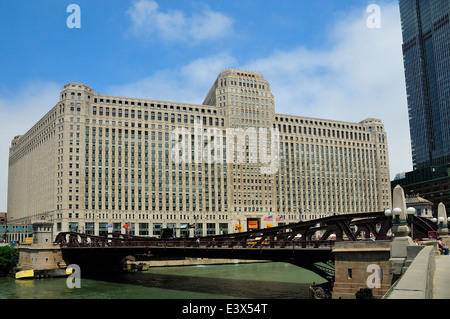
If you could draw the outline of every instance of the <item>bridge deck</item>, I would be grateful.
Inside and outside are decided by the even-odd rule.
[[[104,265],[115,262],[128,255],[139,254],[151,254],[166,257],[191,257],[272,260],[291,262],[304,268],[312,270],[322,276],[325,274],[318,272],[315,263],[332,261],[334,244],[339,241],[356,241],[364,239],[379,240],[391,239],[388,233],[392,225],[392,219],[385,216],[383,212],[366,213],[338,215],[311,221],[303,222],[247,232],[196,238],[174,238],[162,239],[149,237],[133,236],[125,234],[110,234],[106,236],[96,236],[71,232],[58,234],[55,240],[55,244],[59,244],[66,259],[72,263],[83,263],[87,265]],[[423,218],[415,217],[413,221],[414,225],[414,238],[420,238],[427,237],[428,231],[436,229],[436,225]]]

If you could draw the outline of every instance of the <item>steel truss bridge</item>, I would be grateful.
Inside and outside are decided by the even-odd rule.
[[[113,266],[120,267],[123,257],[150,254],[155,258],[181,258],[185,257],[200,258],[215,258],[280,261],[294,264],[303,268],[311,270],[324,278],[334,278],[334,259],[332,251],[336,242],[342,241],[375,240],[390,240],[389,230],[392,226],[392,218],[384,216],[384,212],[345,214],[253,231],[195,238],[164,238],[146,237],[114,233],[107,236],[95,236],[82,233],[70,232],[63,232],[58,234],[55,239],[55,245],[59,245],[62,251],[63,257],[67,264],[77,264],[85,271],[104,271]],[[415,216],[410,225],[413,230],[412,237],[421,239],[428,237],[428,232],[437,230],[437,225],[427,219]]]

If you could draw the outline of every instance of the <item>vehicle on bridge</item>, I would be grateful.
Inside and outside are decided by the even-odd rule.
[[[250,247],[263,246],[267,246],[270,244],[270,240],[268,238],[258,237],[254,237],[256,238],[251,238],[247,239],[247,245],[252,246]]]

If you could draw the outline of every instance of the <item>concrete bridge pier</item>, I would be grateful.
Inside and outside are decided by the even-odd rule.
[[[333,251],[335,259],[335,279],[332,297],[334,299],[355,299],[358,292],[362,290],[370,290],[371,294],[373,298],[380,299],[389,289],[393,282],[393,277],[390,258],[390,247],[391,241],[387,240],[381,240],[379,241],[337,242]]]
[[[408,220],[406,202],[403,189],[398,185],[394,188],[393,195],[392,226],[391,230],[394,236],[390,246],[390,255],[391,253],[390,261],[394,278],[403,274],[405,270],[405,264],[408,255],[407,251],[407,247],[412,244],[412,239],[409,235],[411,230],[408,224]],[[409,212],[415,213],[410,210]]]
[[[441,237],[444,244],[448,247],[450,247],[450,239],[448,225],[448,219],[445,205],[441,202],[438,206],[438,218],[437,222],[438,228],[438,233],[440,237]]]
[[[438,241],[434,240],[421,241],[419,246],[409,246],[408,250],[411,254],[413,250],[416,252],[410,259],[411,261],[408,268],[394,284],[383,299],[446,299],[450,298],[450,256],[446,255],[441,255],[438,246]],[[445,206],[440,204],[438,214],[439,219],[438,232],[440,236],[448,240],[448,235],[447,220]]]
[[[53,236],[52,231],[53,227],[53,223],[45,221],[40,221],[42,222],[33,223],[33,242],[30,244],[21,244],[19,247],[19,261],[16,268],[16,272],[27,270],[34,270],[34,277],[49,277],[62,276],[66,275],[66,268],[67,266],[63,258],[59,245],[53,245]]]
[[[361,242],[337,243],[333,252],[335,255],[336,273],[335,284],[333,291],[333,298],[346,298],[355,299],[359,290],[370,292],[372,298],[381,298],[388,292],[391,287],[406,271],[411,264],[422,247],[415,246],[410,235],[411,230],[408,223],[412,221],[415,212],[414,208],[407,209],[405,197],[403,189],[398,184],[393,191],[393,210],[386,210],[385,215],[392,220],[391,232],[394,236],[392,240],[369,242]]]

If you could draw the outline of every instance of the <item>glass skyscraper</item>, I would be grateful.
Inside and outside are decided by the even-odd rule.
[[[404,65],[408,99],[408,105],[413,163],[414,170],[435,166],[445,165],[450,162],[450,24],[449,20],[450,6],[450,0],[399,0],[402,25]]]

